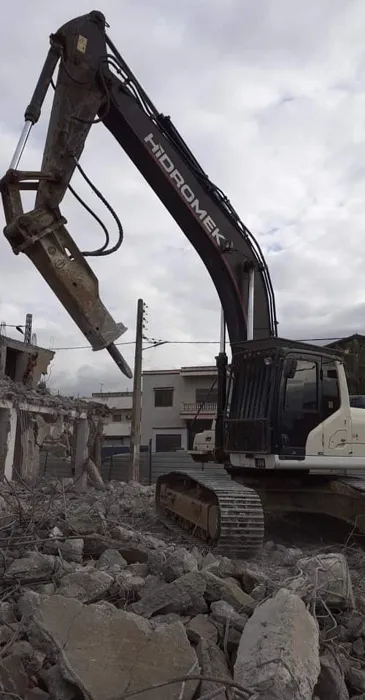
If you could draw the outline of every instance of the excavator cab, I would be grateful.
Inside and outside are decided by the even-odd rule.
[[[340,352],[331,349],[279,338],[246,341],[234,354],[229,376],[223,436],[223,447],[234,466],[265,468],[307,468],[323,462],[323,456],[334,457],[351,455],[351,427],[352,419],[346,377]]]

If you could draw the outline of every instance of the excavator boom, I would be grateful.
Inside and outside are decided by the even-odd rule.
[[[95,122],[103,122],[125,151],[178,223],[199,254],[213,279],[223,307],[232,348],[247,336],[247,303],[250,275],[255,274],[254,338],[276,335],[276,310],[271,281],[260,247],[238,216],[228,199],[209,179],[187,146],[170,119],[158,112],[105,32],[105,19],[102,13],[95,11],[70,21],[50,37],[51,46],[31,101],[25,112],[25,129],[10,170],[3,179],[1,187],[7,223],[5,234],[15,253],[26,252],[95,349],[109,346],[122,331],[113,322],[98,298],[97,282],[90,268],[67,232],[59,208],[83,150],[89,130]],[[9,189],[21,188],[30,173],[19,173],[15,169],[31,125],[37,122],[46,93],[50,86],[57,63],[59,68],[40,173],[33,173],[37,186],[35,210],[25,215],[9,205],[11,201]],[[56,258],[48,253],[50,248],[58,250]]]

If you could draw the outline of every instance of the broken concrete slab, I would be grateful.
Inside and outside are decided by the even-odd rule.
[[[277,700],[279,696],[283,700],[312,700],[314,688],[320,674],[319,647],[319,632],[317,622],[307,610],[301,598],[285,589],[280,589],[274,598],[270,599],[258,606],[244,628],[238,650],[234,671],[234,679],[246,687],[255,688],[256,692],[265,692],[265,700]]]
[[[178,622],[153,629],[148,621],[131,613],[96,604],[84,605],[78,601],[60,596],[43,597],[33,593],[25,599],[25,609],[32,609],[33,620],[28,618],[28,629],[34,626],[42,631],[58,657],[58,663],[64,678],[78,686],[85,697],[91,697],[95,700],[114,700],[128,693],[198,670],[197,657],[188,640],[182,623]],[[188,700],[192,700],[198,685],[197,681],[186,682],[183,693],[181,683],[167,686],[162,693],[160,689],[139,694],[140,700]],[[20,600],[20,608],[24,607]]]
[[[26,640],[20,640],[11,645],[10,652],[12,656],[18,657],[22,663],[26,672],[29,677],[39,672],[43,665],[46,659],[46,654],[36,649]]]
[[[224,626],[228,625],[236,629],[237,631],[242,632],[248,619],[247,615],[237,613],[235,609],[230,604],[223,600],[219,600],[211,603],[210,610],[210,616],[213,621],[215,621]]]
[[[0,625],[0,645],[6,644],[7,643],[13,638],[15,634],[17,629],[19,629],[20,623],[12,623],[12,625],[6,625],[8,624]]]
[[[82,563],[83,554],[84,540],[81,538],[71,538],[64,541],[58,542],[58,548],[63,558],[68,562]]]
[[[365,647],[364,642],[362,637],[360,637],[353,642],[352,647],[352,651],[355,657],[362,658],[364,658],[365,654]]]
[[[217,643],[218,637],[217,628],[210,621],[208,615],[199,614],[190,620],[186,626],[186,630],[188,638],[193,644],[198,644],[201,639],[206,639],[214,643]]]
[[[49,691],[52,700],[75,700],[78,695],[78,689],[76,685],[67,681],[63,676],[59,664],[54,665],[42,671],[41,676]]]
[[[23,697],[28,688],[28,678],[22,663],[17,656],[10,655],[9,656],[0,660],[0,687],[5,698],[8,692],[10,696]]]
[[[149,553],[148,549],[136,543],[135,547],[132,542],[130,543],[123,542],[99,534],[94,532],[90,535],[85,535],[84,540],[84,553],[94,559],[98,559],[107,549],[117,549],[122,556],[126,560],[128,564],[139,563],[143,563],[147,562]]]
[[[232,676],[229,670],[224,653],[211,640],[201,639],[198,645],[197,652],[202,675],[208,677],[215,677],[232,681]],[[226,687],[221,684],[203,680],[201,683],[200,690],[200,697],[218,690],[221,688],[221,693],[213,696],[218,700],[227,700]]]
[[[85,504],[86,505],[80,505],[67,515],[67,524],[69,529],[80,535],[86,535],[95,533],[104,534],[107,529],[105,517],[103,513],[96,507],[94,508]]]
[[[150,624],[155,628],[157,625],[166,624],[172,624],[175,622],[180,621],[184,623],[184,621],[189,622],[189,617],[185,618],[181,616],[176,613],[169,613],[165,615],[156,615],[149,620]]]
[[[123,602],[126,603],[131,603],[138,600],[143,592],[145,581],[142,577],[134,575],[133,572],[130,572],[126,569],[122,571],[119,569],[117,574],[116,574],[114,582],[110,590],[110,593],[113,597],[118,599],[118,605]]]
[[[170,556],[168,556],[162,567],[162,573],[166,581],[167,582],[171,582],[185,574],[198,570],[198,566],[197,561],[194,555],[184,548],[181,547],[176,549]]]
[[[346,679],[348,684],[352,690],[358,693],[365,693],[365,670],[356,668],[353,666],[346,671]]]
[[[156,576],[162,576],[162,571],[167,559],[166,553],[160,550],[151,550],[148,554],[148,560],[147,562],[150,574]]]
[[[253,568],[253,564],[249,567],[245,561],[237,559],[231,559],[227,557],[222,557],[210,571],[221,578],[235,578],[243,587],[246,592],[250,593],[255,586],[267,581],[267,577],[261,572]]]
[[[56,557],[35,552],[30,552],[26,556],[15,560],[5,569],[4,578],[7,581],[14,581],[19,580],[23,582],[28,582],[39,581],[50,578],[54,574],[57,567],[57,562]]]
[[[203,597],[206,589],[206,582],[204,576],[198,572],[192,572],[181,577],[170,583],[165,584],[147,595],[143,595],[142,599],[131,606],[131,610],[138,615],[148,618],[157,613],[163,613],[176,612],[180,614],[197,614],[206,612],[207,607]]]
[[[215,575],[207,571],[201,572],[206,582],[206,588],[205,597],[210,602],[224,600],[232,606],[237,611],[254,605],[255,603],[251,596],[244,592],[240,586],[231,579],[222,579]]]
[[[81,602],[88,603],[98,600],[108,592],[112,585],[114,580],[112,576],[103,571],[99,571],[92,567],[86,567],[67,575],[62,578],[60,586],[57,590],[57,594],[70,598],[75,598]]]
[[[330,607],[353,608],[355,607],[351,577],[346,558],[343,554],[335,553],[328,554],[319,554],[313,557],[301,558],[297,563],[298,570],[304,575],[304,581],[302,586],[299,584],[296,592],[304,598],[307,599],[314,595],[319,603],[321,599]]]
[[[136,563],[128,565],[128,572],[132,573],[136,576],[139,576],[145,579],[146,579],[149,574],[149,570],[148,565],[147,563],[142,563],[136,562]]]
[[[117,549],[106,549],[101,555],[95,565],[97,569],[103,570],[107,570],[110,568],[115,568],[123,569],[129,566],[127,562]]]
[[[315,688],[315,692],[320,700],[349,700],[350,696],[345,682],[344,673],[338,660],[335,655],[329,651],[319,658],[321,666],[318,682]]]
[[[9,603],[5,601],[1,601],[0,604],[0,624],[10,624],[14,622],[16,622],[16,618],[15,618],[13,606]]]

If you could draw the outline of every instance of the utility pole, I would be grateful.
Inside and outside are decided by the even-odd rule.
[[[144,310],[145,306],[142,299],[138,299],[137,310],[136,336],[135,347],[134,371],[133,386],[133,399],[130,442],[130,468],[129,479],[135,481],[139,481],[140,452],[141,434],[141,393],[142,371],[142,346],[144,319]]]

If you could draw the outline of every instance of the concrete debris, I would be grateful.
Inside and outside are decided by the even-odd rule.
[[[4,572],[4,579],[8,581],[32,582],[39,581],[50,578],[55,573],[57,564],[56,557],[35,552],[31,552],[25,557],[14,560]]]
[[[13,606],[8,602],[4,601],[0,601],[0,624],[10,624],[14,622],[16,622],[16,618],[15,618]]]
[[[296,549],[272,542],[248,562],[222,557],[204,545],[191,547],[182,538],[163,527],[154,517],[153,488],[112,482],[102,491],[91,487],[79,495],[72,485],[51,480],[30,488],[16,483],[0,485],[0,510],[2,533],[0,549],[0,691],[19,700],[116,700],[126,692],[146,688],[139,696],[144,700],[196,700],[211,697],[226,700],[233,696],[223,682],[191,680],[151,690],[151,685],[183,675],[198,674],[237,682],[249,689],[249,700],[348,700],[365,693],[365,619],[365,556],[359,548],[324,555],[311,548]]]
[[[12,645],[11,652],[12,656],[18,657],[22,664],[26,672],[29,677],[39,672],[42,668],[46,658],[46,655],[42,652],[33,648],[29,642],[25,640],[17,641]]]
[[[234,580],[228,579],[222,579],[209,572],[205,571],[203,574],[206,585],[206,597],[209,602],[223,600],[230,604],[235,610],[242,610],[253,605],[254,601],[250,595],[246,594],[238,584]]]
[[[227,625],[241,632],[242,632],[246,624],[248,617],[243,614],[238,614],[232,606],[224,600],[219,600],[211,603],[210,610],[211,619],[225,626]]]
[[[63,678],[79,688],[84,696],[99,700],[113,700],[127,692],[132,692],[180,676],[186,675],[198,669],[197,657],[187,638],[183,624],[178,622],[153,629],[148,621],[131,613],[119,610],[111,611],[107,608],[93,604],[86,606],[76,600],[56,596],[45,598],[37,596],[30,625],[35,625],[42,631],[57,655],[60,672]],[[183,692],[181,683],[167,686],[162,696],[168,700],[192,700],[197,687],[198,681],[186,682]],[[142,693],[138,696],[145,700],[161,698],[160,690],[154,692]]]
[[[282,588],[274,597],[256,608],[252,616],[247,622],[242,634],[234,670],[234,678],[245,687],[255,688],[258,697],[268,700],[306,700],[312,700],[313,692],[320,672],[319,649],[319,634],[317,622],[307,610],[300,597]]]
[[[80,538],[76,538],[72,539],[68,539],[60,543],[58,548],[62,558],[69,562],[75,562],[80,563],[82,562],[83,554],[84,540]]]
[[[314,599],[319,602],[324,601],[328,607],[354,608],[355,606],[351,577],[346,558],[343,554],[318,554],[318,556],[299,559],[297,563],[298,570],[303,573],[303,577],[298,579],[299,583],[296,591],[307,599]]]
[[[350,696],[345,681],[344,673],[340,663],[336,656],[327,651],[320,659],[320,663],[321,667],[318,682],[315,688],[315,692],[319,700],[349,700]]]
[[[162,574],[167,582],[171,582],[185,574],[195,571],[198,569],[197,561],[194,555],[185,549],[183,548],[179,548],[172,553],[165,561],[162,568]]]
[[[127,570],[116,572],[114,582],[110,590],[110,593],[118,607],[127,603],[131,603],[139,600],[144,591],[145,585],[145,581],[143,577],[135,575]],[[109,573],[112,573],[109,568]]]
[[[117,569],[125,569],[128,565],[127,561],[124,559],[117,549],[106,549],[100,557],[96,564],[96,568],[103,570],[107,570],[111,568],[114,570]]]
[[[60,586],[57,591],[57,594],[70,598],[74,598],[85,603],[89,603],[101,599],[109,590],[113,583],[113,578],[105,572],[99,571],[92,567],[88,567],[67,575],[62,578]]]
[[[60,666],[57,664],[45,670],[41,673],[41,678],[47,687],[52,700],[76,700],[78,693],[77,688],[74,684],[70,683],[63,677]]]
[[[225,656],[222,650],[217,647],[211,640],[202,638],[199,642],[197,652],[202,675],[206,677],[215,677],[221,679],[226,679],[232,682],[232,676],[229,670]],[[225,700],[228,696],[226,693],[226,687],[221,684],[204,680],[201,682],[200,691],[200,698],[220,690],[219,694],[215,695],[216,700]]]
[[[186,627],[187,636],[192,643],[197,644],[199,643],[201,639],[209,640],[216,644],[218,639],[217,629],[212,622],[210,622],[208,615],[201,615],[196,616],[190,620]]]
[[[365,656],[365,649],[364,642],[362,637],[360,637],[353,642],[352,647],[352,651],[355,657],[362,658]]]
[[[149,618],[158,613],[176,612],[180,614],[197,614],[206,612],[207,606],[204,598],[204,594],[206,589],[206,582],[204,576],[198,572],[192,572],[181,577],[170,583],[166,584],[146,595],[143,595],[141,600],[132,606],[133,612],[144,617]]]
[[[354,691],[358,693],[365,693],[365,670],[352,667],[346,672],[346,679],[350,688]]]
[[[2,690],[2,694],[6,696],[7,693],[12,694],[18,697],[24,697],[25,693],[27,692],[29,683],[28,678],[22,663],[19,658],[13,655],[10,655],[5,658],[0,660],[0,686]]]
[[[106,531],[106,523],[104,514],[99,510],[97,506],[80,505],[74,511],[68,514],[67,521],[70,530],[78,534],[83,535],[97,533],[104,534]]]

